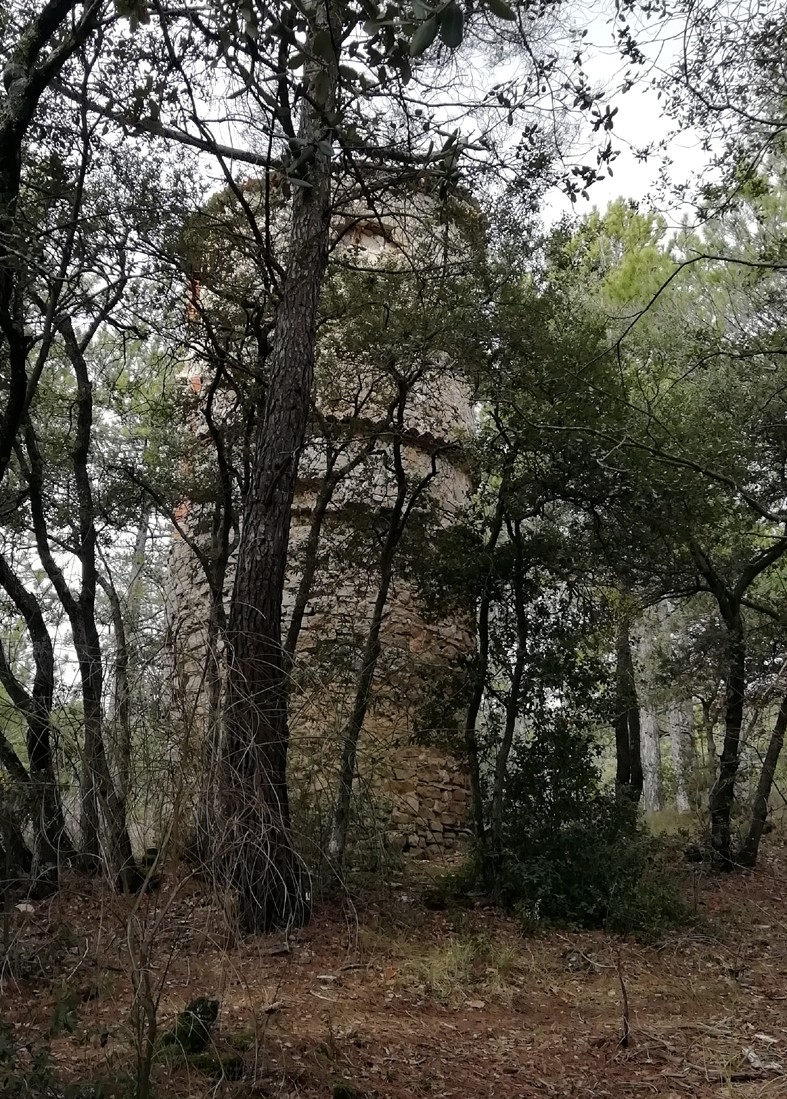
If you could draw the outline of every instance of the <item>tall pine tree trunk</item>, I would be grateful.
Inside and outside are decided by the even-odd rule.
[[[334,113],[338,70],[337,37],[324,0],[318,6],[304,51],[308,58],[299,138],[301,159],[308,159],[302,185],[294,188],[288,262],[276,314],[270,377],[263,413],[258,425],[249,488],[244,502],[241,539],[227,633],[229,659],[220,773],[220,817],[213,835],[215,856],[225,884],[237,892],[241,925],[252,933],[305,922],[309,914],[309,889],[292,844],[286,769],[289,737],[287,705],[286,656],[282,645],[281,618],[291,513],[301,449],[305,441],[313,376],[318,302],[326,266],[330,218],[332,130],[328,121]],[[321,49],[328,59],[321,59],[314,42],[319,34]]]

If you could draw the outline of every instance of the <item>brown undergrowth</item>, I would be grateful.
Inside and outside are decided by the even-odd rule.
[[[647,946],[598,933],[521,935],[516,922],[479,901],[463,909],[435,911],[422,907],[416,885],[404,882],[373,903],[320,906],[310,926],[294,935],[233,941],[224,913],[207,899],[194,881],[169,878],[138,905],[135,929],[152,928],[148,983],[156,1001],[159,1034],[153,1065],[153,1096],[292,1097],[476,1099],[480,1097],[726,1097],[784,1099],[787,1088],[787,851],[772,850],[756,874],[696,878],[699,928]],[[74,878],[57,898],[11,910],[1,992],[0,1081],[6,1076],[7,1094],[95,1099],[134,1095],[135,1043],[132,1009],[129,920],[132,902]],[[209,1055],[189,1058],[162,1046],[160,1038],[186,1004],[201,996],[218,999],[221,1007]],[[628,1040],[624,1043],[624,1001],[628,1001]]]

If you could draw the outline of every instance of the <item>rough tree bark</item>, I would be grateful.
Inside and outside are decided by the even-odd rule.
[[[220,775],[220,816],[213,833],[216,866],[223,871],[223,881],[238,894],[240,925],[252,932],[306,922],[310,909],[309,887],[292,845],[286,770],[289,735],[288,725],[286,660],[281,637],[281,615],[290,523],[299,457],[305,440],[313,375],[318,301],[326,267],[330,220],[332,125],[338,75],[338,35],[325,2],[319,2],[306,44],[307,68],[297,154],[306,162],[302,186],[295,186],[289,237],[290,251],[276,314],[270,376],[262,417],[258,423],[250,485],[244,503],[240,547],[227,631],[228,671]],[[319,33],[331,43],[320,60],[314,45]]]

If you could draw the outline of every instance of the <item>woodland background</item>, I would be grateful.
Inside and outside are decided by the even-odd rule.
[[[138,1094],[150,1094],[161,1049],[155,955],[162,918],[189,893],[220,909],[233,933],[294,931],[331,895],[368,895],[409,872],[359,804],[354,783],[372,691],[383,675],[380,638],[392,583],[405,575],[438,622],[457,614],[474,624],[475,643],[434,705],[463,715],[447,748],[469,768],[472,807],[466,856],[437,889],[439,903],[468,894],[503,907],[526,932],[557,924],[657,937],[698,917],[697,875],[757,867],[763,837],[780,819],[787,698],[784,567],[787,550],[787,436],[783,290],[786,240],[784,14],[779,5],[623,3],[609,10],[622,66],[608,88],[592,86],[585,69],[588,19],[580,4],[323,0],[175,5],[142,0],[13,0],[0,15],[4,93],[0,105],[0,847],[5,968],[20,964],[14,924],[84,888],[124,913]],[[352,547],[378,596],[347,666],[356,701],[334,747],[331,797],[314,802],[287,768],[297,632],[325,551],[323,522],[346,477],[378,452],[384,439],[393,493]],[[696,135],[708,162],[699,185],[666,164],[661,191],[584,214],[595,183],[614,174],[616,99],[646,81],[659,92],[668,124]],[[435,363],[447,364],[471,396],[475,424],[460,444],[473,494],[449,524],[429,504],[429,474],[404,462],[406,401]],[[178,687],[173,667],[170,560],[173,532],[192,549],[205,587],[206,717]],[[294,613],[282,618],[290,520],[303,450],[311,439],[325,452]],[[419,233],[372,266],[340,243],[355,226],[381,226],[402,203],[425,204]],[[360,364],[375,364],[374,411],[361,436],[322,412],[325,391]],[[175,1024],[208,1040],[219,1005]],[[576,216],[544,219],[556,188],[575,203]],[[186,384],[194,362],[206,367],[199,395]],[[652,44],[670,43],[665,64],[650,62]],[[199,511],[199,530],[186,522],[184,504]],[[660,212],[681,203],[680,224]]]

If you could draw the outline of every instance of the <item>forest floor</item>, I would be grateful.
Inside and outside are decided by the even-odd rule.
[[[0,990],[0,1074],[9,1095],[91,1098],[128,1095],[135,1059],[130,948],[137,964],[145,959],[162,1034],[188,1002],[201,995],[221,1001],[212,1056],[198,1065],[159,1050],[153,1063],[154,1096],[271,1097],[293,1099],[548,1097],[784,1099],[787,1095],[787,851],[771,847],[757,873],[722,877],[696,872],[692,891],[699,917],[696,927],[648,945],[599,933],[545,933],[524,937],[516,922],[479,902],[463,909],[428,910],[405,881],[374,902],[319,905],[311,925],[296,934],[228,942],[224,921],[193,881],[169,881],[134,904],[75,878],[55,899],[14,908],[3,932],[8,946]],[[217,1064],[241,1080],[215,1079]],[[630,1033],[623,1042],[624,988]]]

